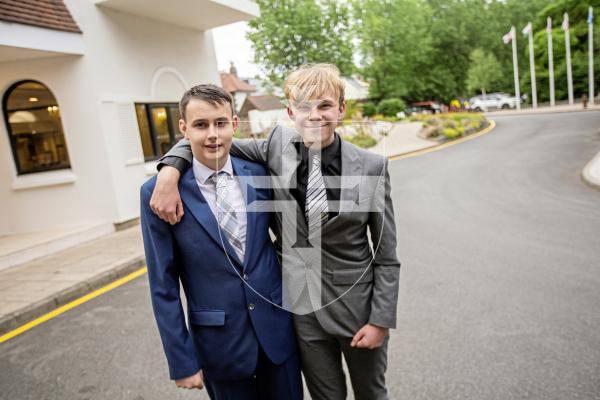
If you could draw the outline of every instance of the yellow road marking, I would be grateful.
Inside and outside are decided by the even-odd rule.
[[[122,285],[138,277],[147,272],[147,267],[143,267],[115,281],[92,292],[68,303],[25,324],[1,336],[0,337],[0,344],[35,327],[63,313],[88,301]]]
[[[10,339],[27,331],[61,314],[90,300],[118,287],[138,277],[147,272],[147,266],[136,271],[88,294],[70,302],[23,325],[1,336],[0,337],[0,343],[3,343]],[[421,150],[416,151],[401,155],[389,157],[390,160],[397,160],[424,154],[435,151],[470,140],[488,133],[495,128],[496,124],[494,120],[490,120],[490,125],[478,133],[474,134],[452,141]]]
[[[466,136],[462,138],[441,144],[437,145],[427,148],[404,154],[389,157],[389,160],[397,160],[416,156],[436,151],[470,140],[486,134],[495,128],[496,124],[494,120],[489,120],[490,123],[489,126],[478,132],[474,134]]]

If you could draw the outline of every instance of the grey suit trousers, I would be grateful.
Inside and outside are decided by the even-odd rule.
[[[294,321],[298,340],[302,369],[312,400],[345,400],[347,396],[346,380],[342,366],[342,354],[346,362],[354,394],[356,400],[388,400],[388,396],[385,382],[385,374],[387,367],[387,357],[388,337],[381,347],[373,350],[352,348],[350,345],[352,338],[338,336],[327,333],[322,327],[313,313],[304,315],[294,315]]]

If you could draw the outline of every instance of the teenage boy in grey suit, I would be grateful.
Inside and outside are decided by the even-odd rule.
[[[329,64],[305,65],[287,76],[285,93],[289,101],[288,113],[298,130],[276,127],[266,140],[235,141],[230,154],[268,165],[274,183],[274,200],[297,202],[298,207],[297,230],[298,241],[310,242],[311,233],[310,207],[314,206],[315,181],[325,182],[321,186],[322,198],[318,201],[321,242],[320,303],[326,306],[309,313],[296,313],[294,317],[303,371],[311,397],[315,400],[341,400],[346,398],[347,392],[341,359],[342,353],[347,363],[356,400],[371,400],[388,399],[385,378],[389,329],[395,328],[400,265],[396,255],[396,233],[387,161],[384,157],[363,150],[341,139],[334,129],[345,112],[344,85],[335,66]],[[189,167],[191,156],[189,144],[182,140],[164,157],[151,203],[152,208],[161,218],[174,224],[183,216],[177,185],[180,174]],[[274,232],[281,249],[283,228],[288,226],[285,213],[277,213]],[[372,187],[370,178],[381,177],[373,193],[358,192],[348,177],[358,178],[359,186]],[[380,211],[353,212],[343,204],[370,204]],[[319,158],[312,158],[314,148],[320,152]],[[320,163],[320,170],[312,168],[313,162]],[[368,230],[373,246],[369,243]]]

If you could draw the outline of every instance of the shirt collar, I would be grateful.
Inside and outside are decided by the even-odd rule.
[[[334,140],[331,145],[328,146],[321,150],[321,160],[323,168],[327,168],[331,163],[339,154],[341,145],[340,144],[341,139],[337,133],[334,133]],[[309,153],[309,149],[304,145],[302,141],[294,142],[294,143],[301,154],[303,160],[308,160]]]
[[[208,179],[213,175],[216,171],[208,167],[200,162],[195,158],[193,158],[193,163],[192,167],[195,178],[202,184],[206,184]],[[224,167],[219,171],[223,171],[227,173],[231,176],[233,176],[233,169],[231,159],[229,155],[227,161]]]

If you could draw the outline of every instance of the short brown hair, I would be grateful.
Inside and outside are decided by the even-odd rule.
[[[310,100],[305,98],[295,98],[294,87],[296,87],[302,91],[312,86],[315,88],[309,93],[302,94],[309,94],[310,99],[321,97],[328,90],[332,90],[338,98],[340,108],[344,102],[345,92],[345,82],[341,79],[339,70],[334,64],[320,63],[318,64],[306,64],[301,66],[289,74],[286,80],[284,89],[286,98],[289,100],[303,101]]]
[[[201,84],[193,87],[186,91],[179,102],[179,109],[181,117],[185,122],[186,118],[186,107],[191,99],[196,99],[208,102],[209,103],[214,106],[219,105],[229,104],[233,113],[233,98],[229,93],[222,88],[212,84]]]

